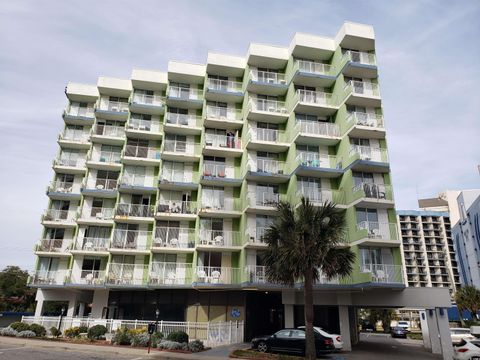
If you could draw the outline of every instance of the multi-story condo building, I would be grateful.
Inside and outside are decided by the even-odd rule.
[[[451,226],[448,212],[432,211],[420,211],[409,210],[405,211],[397,211],[400,232],[401,232],[403,256],[405,266],[404,270],[407,286],[414,287],[448,287],[452,295],[460,285],[460,278],[458,272],[458,265],[451,234]]]
[[[53,163],[54,177],[47,191],[49,202],[41,221],[44,228],[35,251],[37,257],[36,270],[30,278],[30,285],[38,288],[36,314],[41,315],[46,301],[68,301],[68,315],[134,319],[153,319],[157,307],[163,320],[196,321],[245,320],[247,337],[255,331],[264,333],[302,321],[299,288],[267,283],[261,253],[266,248],[261,236],[276,216],[276,204],[280,201],[299,202],[302,195],[319,205],[326,200],[335,202],[346,214],[348,231],[343,245],[351,248],[357,256],[353,275],[346,279],[319,279],[315,292],[326,292],[318,298],[339,309],[337,313],[317,311],[316,320],[346,334],[352,314],[348,309],[363,294],[380,291],[371,301],[397,295],[403,288],[401,244],[396,219],[373,33],[371,26],[345,23],[334,39],[296,33],[289,47],[251,44],[245,57],[209,53],[205,65],[171,61],[166,72],[133,70],[130,80],[100,77],[96,85],[69,83],[65,89],[68,102],[63,115],[65,128],[58,138],[59,152]],[[436,224],[429,218],[434,237]]]

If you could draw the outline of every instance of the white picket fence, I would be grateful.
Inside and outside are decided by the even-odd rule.
[[[206,346],[213,347],[244,342],[244,321],[216,322],[186,322],[164,321],[162,320],[158,322],[158,331],[162,332],[166,338],[171,332],[182,331],[186,332],[191,340],[197,339],[203,341]],[[69,328],[77,326],[85,326],[90,327],[96,325],[102,325],[106,327],[109,333],[111,333],[122,327],[132,329],[146,328],[149,323],[155,322],[155,320],[132,320],[110,319],[97,319],[85,317],[53,317],[43,316],[39,317],[31,316],[22,316],[22,322],[29,324],[35,323],[44,326],[48,332],[51,327],[59,328],[63,332]]]

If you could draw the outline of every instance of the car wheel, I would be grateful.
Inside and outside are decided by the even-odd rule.
[[[262,341],[262,342],[259,343],[257,347],[258,351],[262,352],[264,353],[268,351],[268,347],[266,343]]]

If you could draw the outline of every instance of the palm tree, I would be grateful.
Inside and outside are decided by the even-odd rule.
[[[307,359],[316,359],[316,354],[313,327],[314,314],[313,309],[313,284],[320,279],[321,275],[329,279],[351,275],[356,255],[349,248],[337,248],[344,237],[346,220],[344,212],[337,209],[333,203],[326,202],[321,206],[313,206],[308,199],[302,198],[300,205],[296,208],[292,204],[280,202],[278,206],[279,215],[275,222],[266,230],[263,239],[268,246],[263,257],[267,278],[271,282],[290,285],[303,280],[304,284],[304,303],[306,339],[306,345],[305,354]]]
[[[468,285],[460,288],[455,295],[455,300],[458,308],[460,312],[460,318],[463,324],[463,319],[462,314],[463,310],[468,310],[471,314],[473,322],[474,321],[478,320],[477,314],[480,309],[480,290],[473,286]]]

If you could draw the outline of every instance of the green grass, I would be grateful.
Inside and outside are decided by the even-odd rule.
[[[408,333],[407,336],[409,339],[418,340],[423,340],[423,338],[422,333]]]
[[[237,358],[245,359],[266,360],[303,360],[304,358],[302,357],[278,354],[263,353],[253,350],[234,350],[230,355],[230,357]]]

